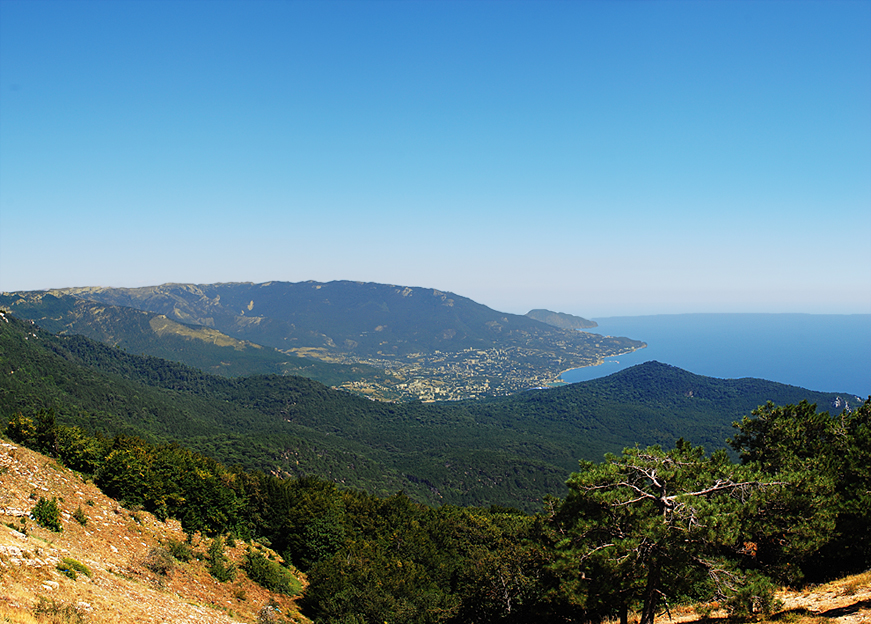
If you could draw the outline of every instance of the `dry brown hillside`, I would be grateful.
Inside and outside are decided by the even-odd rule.
[[[216,623],[273,621],[307,622],[289,597],[271,593],[250,581],[240,569],[233,581],[222,584],[210,575],[203,562],[193,558],[188,564],[176,561],[161,548],[173,540],[186,540],[178,521],[159,522],[150,513],[129,511],[105,495],[93,484],[49,458],[19,446],[0,440],[0,621],[18,623],[44,622],[101,623]],[[56,498],[61,511],[62,533],[41,528],[27,517],[40,497]],[[74,581],[57,568],[66,557],[86,566],[91,576],[78,572]],[[244,554],[247,545],[239,543],[225,552],[238,563]],[[211,540],[193,537],[194,551],[205,553]],[[84,520],[83,526],[73,514]]]

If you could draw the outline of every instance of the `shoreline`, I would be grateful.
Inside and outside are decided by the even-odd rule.
[[[561,383],[568,384],[576,382],[565,381],[562,377],[565,373],[575,370],[585,369],[600,366],[608,362],[609,358],[614,358],[621,357],[628,354],[634,353],[649,346],[646,342],[642,347],[633,348],[623,352],[601,358],[595,363],[584,366],[576,366],[562,371],[556,376],[555,380]]]

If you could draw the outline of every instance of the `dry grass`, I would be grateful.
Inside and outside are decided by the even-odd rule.
[[[845,581],[841,589],[842,596],[851,596],[855,595],[864,588],[871,586],[871,570],[862,574],[851,577]]]
[[[307,621],[298,611],[292,598],[272,594],[252,582],[241,572],[234,583],[219,583],[208,573],[202,561],[167,562],[163,550],[171,541],[183,542],[186,537],[177,521],[160,522],[147,512],[130,512],[105,496],[91,483],[84,482],[79,476],[36,453],[0,440],[0,623],[127,624],[154,622],[226,624],[233,622],[256,622],[259,609],[274,600],[299,623]],[[58,496],[64,532],[54,533],[27,521],[26,536],[6,526],[21,527],[19,514],[28,512],[36,502],[32,496]],[[63,558],[75,559],[93,572],[91,578],[82,573],[72,580],[56,568]],[[238,564],[245,551],[245,544],[240,542],[225,553]],[[205,552],[210,542],[194,535],[194,549]],[[84,525],[73,516],[81,508],[89,517]]]
[[[769,618],[761,617],[752,621],[753,624],[871,624],[871,571],[851,576],[823,585],[794,590],[786,589],[778,593],[778,597],[783,603],[783,607]],[[671,609],[669,613],[661,613],[656,622],[687,624],[739,624],[737,620],[730,620],[726,611],[714,605],[678,606]],[[629,624],[637,624],[640,620],[640,614],[636,613],[629,616]],[[618,624],[619,620],[613,619],[601,624]]]
[[[0,622],[12,624],[39,624],[39,621],[28,611],[0,604]]]
[[[871,623],[871,571],[864,573],[847,577],[822,585],[804,588],[800,590],[785,589],[777,594],[783,605],[780,610],[768,618],[755,619],[755,624],[858,624]],[[678,622],[727,622],[728,619],[724,611],[716,611],[713,616],[706,619],[699,617],[674,618]]]
[[[35,624],[39,621],[33,616],[31,609],[34,602],[29,592],[24,592],[20,588],[8,587],[7,588],[4,583],[3,592],[0,596],[0,622],[14,624]]]

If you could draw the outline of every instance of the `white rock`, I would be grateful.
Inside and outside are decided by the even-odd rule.
[[[22,551],[18,547],[12,546],[0,546],[0,554],[4,554],[13,557],[22,557]]]

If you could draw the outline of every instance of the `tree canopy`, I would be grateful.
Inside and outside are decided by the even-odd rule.
[[[750,579],[734,563],[745,547],[742,530],[742,510],[753,503],[762,489],[782,487],[781,482],[765,481],[747,468],[734,465],[723,451],[706,458],[702,449],[680,439],[674,449],[666,452],[658,447],[626,449],[620,457],[608,455],[603,463],[581,462],[581,469],[567,480],[570,492],[558,516],[562,538],[557,545],[560,571],[568,592],[578,597],[578,602],[588,613],[603,616],[615,609],[625,622],[627,610],[639,603],[642,607],[641,624],[651,624],[660,605],[684,596],[729,598],[746,586]]]

